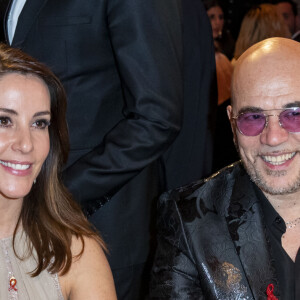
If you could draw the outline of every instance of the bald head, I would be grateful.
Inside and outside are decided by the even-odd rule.
[[[299,200],[300,195],[300,137],[298,112],[300,105],[300,43],[285,38],[270,38],[252,46],[238,59],[233,76],[233,105],[226,107],[234,135],[234,139],[244,166],[251,178],[261,190],[270,195],[280,195],[295,194]]]
[[[267,92],[276,96],[276,93],[289,92],[281,90],[286,88],[287,81],[292,81],[298,85],[300,78],[300,43],[294,41],[290,39],[282,38],[271,38],[262,41],[254,45],[245,51],[237,61],[234,72],[232,82],[232,100],[233,108],[236,104],[236,102],[241,100],[245,94],[254,89],[258,96]]]

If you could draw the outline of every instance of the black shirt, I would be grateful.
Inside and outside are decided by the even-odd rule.
[[[299,249],[297,254],[295,264],[283,248],[281,243],[281,239],[286,230],[286,226],[284,221],[280,215],[276,211],[267,199],[259,188],[253,183],[255,190],[256,194],[261,204],[265,222],[266,226],[267,233],[269,240],[271,248],[271,254],[273,258],[280,289],[280,291],[274,291],[274,294],[279,296],[279,300],[289,300],[300,299],[300,254]]]

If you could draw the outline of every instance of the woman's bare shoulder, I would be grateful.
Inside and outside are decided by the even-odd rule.
[[[65,299],[75,300],[79,300],[83,299],[88,300],[95,300],[99,299],[104,300],[110,300],[117,299],[112,275],[105,253],[99,244],[95,239],[84,237],[84,241],[85,245],[83,253],[80,257],[75,257],[82,251],[82,241],[75,237],[73,237],[71,250],[74,258],[73,259],[72,265],[68,273],[60,277],[60,282]]]

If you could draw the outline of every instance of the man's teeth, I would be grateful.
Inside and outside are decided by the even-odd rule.
[[[0,164],[1,164],[7,167],[17,170],[25,170],[29,168],[31,166],[29,165],[19,164],[15,164],[7,162],[1,161],[0,159]]]
[[[279,165],[284,163],[292,158],[297,153],[295,152],[291,153],[277,156],[262,156],[263,160],[273,165]]]

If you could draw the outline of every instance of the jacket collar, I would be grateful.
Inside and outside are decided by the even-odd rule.
[[[275,296],[278,291],[278,282],[275,275],[275,271],[270,254],[270,245],[267,240],[265,226],[263,220],[263,214],[260,204],[253,187],[254,183],[252,183],[248,174],[241,167],[241,172],[237,177],[233,188],[228,210],[228,215],[226,219],[229,231],[234,244],[250,288],[255,299],[266,298],[266,292],[268,285],[272,283],[275,287],[274,292]]]
[[[19,17],[18,22],[12,44],[15,47],[21,47],[21,46],[26,38],[31,28],[36,20],[37,16],[47,1],[48,0],[27,0],[21,13]]]

